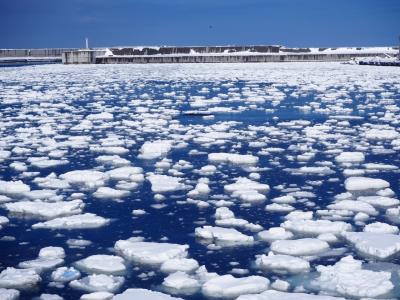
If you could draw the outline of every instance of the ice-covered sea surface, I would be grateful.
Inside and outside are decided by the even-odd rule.
[[[400,162],[400,68],[344,65],[337,63],[283,63],[279,64],[197,64],[149,65],[35,66],[0,69],[0,299],[7,299],[80,299],[131,299],[310,299],[398,299],[400,295],[400,235],[399,167]]]

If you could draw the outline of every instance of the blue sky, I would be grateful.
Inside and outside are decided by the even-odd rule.
[[[84,45],[84,37],[89,37],[91,46],[146,45],[177,45],[276,44],[294,47],[313,46],[317,47],[397,45],[400,32],[400,0],[64,0],[0,0],[0,48],[80,47]]]

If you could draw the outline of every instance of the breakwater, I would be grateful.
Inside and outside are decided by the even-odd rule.
[[[132,63],[136,64],[157,63],[246,63],[269,62],[345,61],[357,58],[380,57],[394,56],[399,51],[394,47],[375,47],[309,48],[290,48],[272,45],[247,46],[190,46],[175,47],[171,46],[155,47],[119,47],[86,49],[66,48],[22,49],[0,49],[0,64],[6,65],[17,63],[26,64],[49,63],[80,64],[123,64]]]
[[[95,64],[122,64],[133,63],[137,64],[156,63],[246,63],[269,62],[301,62],[324,61],[347,61],[359,57],[373,57],[381,55],[381,53],[370,53],[368,54],[291,54],[269,55],[210,55],[166,56],[120,56],[110,57],[102,56],[95,59]]]
[[[357,58],[364,57],[380,57],[390,55],[394,55],[398,52],[395,47],[345,48],[288,48],[280,46],[199,46],[195,47],[128,47],[96,49],[83,49],[76,51],[63,52],[63,63],[68,64],[125,64],[132,63],[136,64],[157,63],[246,63],[269,62],[285,62],[330,61],[346,61]]]
[[[45,48],[43,49],[0,49],[0,67],[15,66],[35,65],[40,64],[51,64],[62,63],[62,53],[69,51],[75,51],[79,49],[73,48]]]
[[[63,52],[70,51],[74,51],[79,50],[76,48],[45,48],[41,49],[0,49],[0,58],[19,58],[34,57],[38,58],[43,57],[56,57],[61,58]]]

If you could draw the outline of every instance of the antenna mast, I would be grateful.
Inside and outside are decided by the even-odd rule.
[[[89,49],[89,43],[88,38],[85,38],[86,45],[86,49]]]
[[[398,60],[400,60],[400,34],[398,38],[399,38],[399,47],[398,56]]]

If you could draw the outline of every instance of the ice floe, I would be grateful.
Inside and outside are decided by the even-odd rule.
[[[303,293],[291,293],[272,290],[269,290],[257,295],[245,295],[241,296],[236,300],[284,300],[282,299],[289,300],[346,300],[344,299],[345,298],[320,295],[307,294]]]
[[[257,294],[262,292],[268,289],[270,282],[267,278],[259,276],[253,276],[238,278],[236,278],[231,275],[223,275],[211,279],[205,282],[202,288],[202,292],[205,296],[218,299],[235,299],[241,295],[248,294]]]
[[[76,279],[70,282],[69,284],[72,288],[89,292],[105,291],[108,292],[115,292],[121,287],[125,280],[124,277],[110,275],[100,274],[94,274],[88,276],[81,279]]]
[[[81,275],[79,271],[72,267],[60,267],[51,273],[51,278],[53,281],[65,283],[65,282],[69,282],[73,280],[78,279]]]
[[[115,250],[120,253],[128,260],[137,263],[141,264],[160,265],[171,259],[175,259],[186,258],[189,245],[183,245],[167,243],[162,243],[148,242],[136,241],[135,239],[131,240],[127,240],[120,240],[115,243]]]
[[[310,263],[303,259],[298,257],[287,255],[275,255],[271,253],[267,255],[262,255],[256,259],[256,265],[264,271],[276,273],[281,274],[291,274],[307,272],[310,270]]]
[[[40,222],[32,225],[32,228],[37,229],[41,228],[52,229],[79,229],[94,228],[98,228],[109,224],[110,220],[94,214],[90,213],[84,213],[86,214],[81,214],[65,217],[56,218],[45,222]]]
[[[316,235],[330,233],[338,235],[343,232],[352,230],[352,226],[347,223],[339,221],[319,220],[305,220],[297,219],[295,220],[288,220],[281,224],[282,227],[294,233],[298,234],[316,236]]]
[[[119,190],[108,187],[99,187],[93,194],[94,197],[100,199],[118,199],[123,198],[129,195],[130,193],[129,191],[123,190]]]
[[[14,289],[10,289],[0,288],[0,296],[2,300],[15,300],[19,299],[20,295],[20,293],[19,291]]]
[[[379,232],[346,232],[342,234],[346,240],[351,243],[360,254],[379,259],[385,259],[399,252],[400,250],[400,236],[396,234],[392,234]]]
[[[181,182],[181,178],[180,178],[164,175],[153,174],[146,178],[150,181],[152,190],[155,193],[163,193],[186,189],[186,186],[182,183]]]
[[[18,269],[10,267],[4,269],[0,274],[0,288],[13,289],[24,290],[33,288],[41,281],[41,277],[34,270],[30,269]]]
[[[212,153],[208,154],[208,159],[210,162],[217,163],[228,163],[242,165],[248,165],[256,164],[258,161],[258,157],[251,155],[245,155],[230,153]]]
[[[0,180],[0,194],[7,196],[14,197],[22,196],[25,192],[29,192],[31,190],[30,189],[29,185],[25,184],[21,181],[6,181]]]
[[[167,273],[171,273],[178,272],[178,271],[190,273],[194,271],[199,268],[199,265],[197,261],[193,259],[181,258],[177,258],[173,259],[170,259],[163,262],[160,268],[161,271]]]
[[[108,178],[108,176],[104,173],[99,171],[91,170],[75,170],[60,175],[59,177],[64,180],[68,182],[69,184],[91,189],[98,187],[103,186]]]
[[[164,141],[160,140],[159,141],[147,142],[144,143],[140,149],[140,153],[138,157],[142,159],[154,159],[166,156],[171,149],[172,147],[172,142],[167,140]]]
[[[52,219],[65,216],[73,215],[82,213],[82,211],[85,205],[82,200],[74,200],[70,201],[51,202],[37,201],[22,201],[11,203],[7,203],[3,206],[11,213],[34,218],[48,219]]]
[[[347,179],[346,178],[345,185],[346,190],[351,192],[358,191],[370,190],[371,189],[377,190],[387,188],[391,185],[386,181],[382,179],[369,178],[365,177],[351,177]]]
[[[382,271],[378,272],[363,269],[361,261],[355,259],[351,256],[346,256],[334,265],[332,266],[317,266],[316,268],[320,275],[313,281],[311,283],[313,287],[326,293],[333,294],[339,296],[355,298],[381,298],[391,292],[394,286],[390,279],[391,279],[391,273]]]
[[[193,294],[198,291],[198,290],[201,286],[200,282],[194,278],[193,278],[186,273],[184,272],[178,271],[176,272],[171,274],[165,278],[162,284],[164,289],[170,293],[175,294]]]
[[[97,255],[93,255],[83,259],[75,262],[75,267],[82,271],[86,273],[106,274],[119,275],[123,274],[126,270],[126,266],[123,259],[121,257],[112,255],[103,255],[99,254]]]
[[[361,152],[343,152],[335,158],[336,162],[343,163],[360,163],[364,162],[365,158],[364,154]]]
[[[123,293],[115,295],[113,299],[116,300],[130,300],[134,299],[143,300],[141,299],[150,300],[182,300],[182,298],[173,297],[167,294],[162,293],[145,289],[128,289],[123,292]]]
[[[214,243],[221,246],[252,245],[255,239],[251,236],[248,236],[242,233],[235,229],[231,228],[216,227],[208,226],[200,227],[195,229],[195,234],[197,238],[204,240],[209,243]]]
[[[328,243],[324,241],[318,239],[312,238],[302,238],[304,239],[290,240],[279,240],[272,242],[271,247],[270,247],[273,252],[279,254],[291,255],[296,256],[311,256],[320,254],[326,251],[330,248]]]

